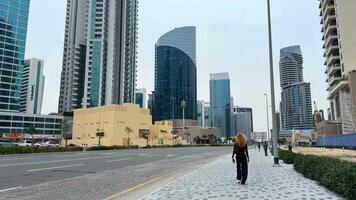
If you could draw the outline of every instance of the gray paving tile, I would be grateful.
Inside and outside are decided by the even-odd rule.
[[[201,168],[196,170],[185,176],[180,178],[166,186],[142,199],[145,200],[170,200],[168,199],[177,200],[181,199],[184,200],[240,200],[244,199],[263,200],[318,200],[328,199],[337,200],[342,198],[329,191],[315,182],[305,178],[294,170],[292,165],[288,165],[282,164],[282,167],[272,167],[273,158],[263,156],[262,152],[257,152],[254,150],[250,150],[251,161],[249,165],[249,173],[247,185],[240,185],[236,180],[236,173],[235,166],[231,161],[231,156],[226,156]]]

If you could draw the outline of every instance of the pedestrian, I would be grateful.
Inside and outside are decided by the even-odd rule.
[[[232,159],[233,163],[236,163],[237,167],[237,180],[243,185],[244,185],[247,179],[248,171],[248,167],[249,157],[247,145],[247,139],[245,135],[241,133],[239,133],[236,137],[236,142],[234,145],[234,147],[232,155]]]
[[[261,147],[260,142],[258,142],[258,150],[260,153],[260,149]]]
[[[268,156],[268,145],[266,141],[265,141],[263,145],[264,150],[265,152],[265,156]]]

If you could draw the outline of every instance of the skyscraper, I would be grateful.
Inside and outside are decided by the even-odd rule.
[[[43,60],[33,58],[31,59],[25,60],[24,65],[23,77],[22,84],[21,94],[20,107],[20,112],[24,112],[30,114],[41,114],[43,96],[45,80],[43,73],[44,64]]]
[[[320,5],[319,5],[322,28],[323,36],[322,35],[325,63],[326,82],[328,83],[327,91],[329,92],[328,98],[330,101],[330,115],[332,120],[341,121],[343,132],[355,132],[352,123],[354,123],[356,115],[354,105],[356,105],[355,96],[351,91],[355,90],[349,82],[351,81],[350,75],[355,74],[354,70],[356,70],[356,42],[355,38],[356,32],[356,1],[352,0],[320,0]]]
[[[312,110],[311,97],[310,84],[304,82],[303,75],[303,59],[301,50],[299,46],[292,46],[281,49],[280,60],[280,80],[282,92],[281,94],[282,98],[281,104],[282,118],[282,129],[287,130],[300,129],[298,130],[312,129]]]
[[[231,137],[231,107],[230,84],[229,73],[218,73],[210,75],[210,110],[211,114],[210,114],[212,122],[213,127],[220,128],[222,137]]]
[[[139,106],[142,108],[147,108],[147,90],[143,88],[138,88],[140,89],[136,89],[135,96],[135,104],[141,105]]]
[[[59,112],[70,111],[77,108],[86,107],[92,107],[110,104],[120,104],[126,102],[134,103],[134,95],[136,84],[136,58],[137,36],[137,11],[138,9],[137,0],[108,0],[104,1],[90,0],[85,1],[77,0],[67,0],[67,7],[63,62],[59,103]]]
[[[201,100],[197,102],[197,117],[198,125],[201,127],[211,127],[210,118],[210,103],[206,102],[202,100]]]
[[[185,119],[196,120],[197,95],[197,79],[196,56],[196,28],[191,26],[177,28],[162,36],[157,42],[155,47],[156,51],[155,70],[155,101],[154,120],[158,121],[170,119],[183,119],[183,110],[181,106],[182,101],[186,101],[185,112]]]
[[[8,0],[4,1],[0,1],[0,72],[0,111],[9,112],[19,112],[20,106],[21,90],[22,76],[24,65],[24,58],[28,23],[29,7],[30,0],[23,0],[11,1]]]

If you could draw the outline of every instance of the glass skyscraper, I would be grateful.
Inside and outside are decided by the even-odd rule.
[[[26,40],[30,0],[1,0],[0,3],[0,111],[11,112],[19,112],[20,105],[21,89],[22,76],[24,65],[24,59]]]
[[[222,137],[231,137],[231,107],[230,84],[229,73],[218,73],[216,74],[210,74],[210,110],[211,114],[210,115],[212,122],[212,126],[215,127],[220,128]]]
[[[196,28],[192,26],[177,28],[167,33],[160,38],[156,44],[155,76],[155,103],[154,120],[157,121],[171,119],[183,119],[183,111],[181,105],[182,100],[186,102],[185,115],[185,119],[189,119],[196,120],[197,110],[197,83],[196,54]]]
[[[303,79],[303,59],[301,50],[299,46],[292,46],[281,49],[280,58],[280,79],[282,92],[281,93],[281,97],[282,126],[283,130],[287,130],[300,129],[298,130],[312,129],[313,124],[312,117],[312,107],[311,96],[310,83],[305,83]]]

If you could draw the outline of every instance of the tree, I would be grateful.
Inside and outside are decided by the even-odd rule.
[[[125,130],[126,131],[128,135],[127,146],[130,146],[130,133],[134,132],[133,131],[130,127],[126,127]]]
[[[208,134],[209,143],[212,144],[216,144],[217,139],[215,135],[214,134],[210,134],[209,136]]]
[[[98,144],[99,148],[101,145],[101,138],[105,136],[105,132],[104,132],[102,128],[102,130],[98,129],[97,128],[96,137],[100,138],[99,139]]]
[[[150,130],[148,129],[143,129],[141,133],[141,137],[145,139],[146,139],[146,145],[148,148],[148,144],[149,138],[151,134]]]
[[[203,134],[202,139],[203,144],[209,143],[208,142],[208,136],[204,135]]]
[[[23,128],[25,128],[25,131],[31,135],[31,145],[34,146],[34,137],[33,137],[36,132],[36,128],[32,125],[27,125]]]
[[[194,144],[200,144],[201,142],[201,138],[198,136],[197,136],[192,140],[196,143]]]

